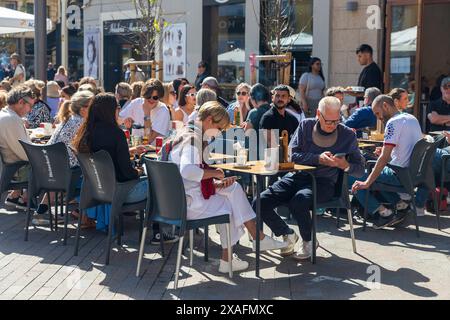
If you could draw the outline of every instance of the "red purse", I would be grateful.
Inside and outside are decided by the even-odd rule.
[[[216,191],[216,190],[213,177],[208,179],[205,179],[201,181],[201,191],[204,198],[204,199],[208,200],[212,195],[215,195]],[[202,163],[204,164],[200,165],[200,168],[205,169],[211,169],[206,163]]]

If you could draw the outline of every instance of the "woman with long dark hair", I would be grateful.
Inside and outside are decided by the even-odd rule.
[[[181,88],[178,100],[178,107],[175,112],[173,120],[182,122],[186,125],[188,121],[189,117],[195,109],[196,103],[196,90],[194,86],[190,85],[186,85]]]
[[[302,107],[305,113],[306,117],[315,117],[320,100],[324,97],[325,79],[322,70],[322,64],[320,59],[316,57],[312,57],[310,61],[308,67],[308,72],[303,74],[300,79],[299,86],[300,96]]]
[[[116,179],[120,182],[124,182],[138,178],[140,173],[132,167],[130,160],[130,154],[142,154],[147,150],[142,146],[129,148],[123,131],[117,123],[118,115],[120,108],[114,95],[109,93],[102,93],[95,96],[89,109],[88,117],[81,127],[74,139],[73,146],[78,153],[94,153],[101,150],[107,151],[110,155],[114,164]],[[97,229],[104,230],[109,223],[107,211],[111,208],[108,206],[101,206],[87,210],[88,218],[97,219]],[[146,199],[148,186],[147,179],[143,179],[133,187],[125,201],[127,203],[136,203]]]

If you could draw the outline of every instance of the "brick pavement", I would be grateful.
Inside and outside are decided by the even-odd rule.
[[[147,245],[140,278],[135,277],[137,260],[138,240],[137,224],[133,217],[125,218],[125,234],[122,248],[114,246],[109,267],[104,265],[104,255],[106,235],[94,230],[83,230],[79,256],[73,257],[75,228],[72,224],[69,233],[70,237],[66,247],[62,245],[62,228],[56,233],[46,228],[32,228],[29,242],[23,242],[25,216],[23,212],[10,210],[0,207],[0,299],[109,299],[332,299],[450,299],[450,216],[442,216],[443,231],[437,232],[435,216],[420,217],[421,237],[416,237],[411,218],[397,229],[375,230],[369,228],[365,233],[360,226],[355,226],[359,255],[352,254],[347,223],[343,222],[342,229],[336,229],[335,218],[328,216],[318,218],[320,246],[316,265],[306,262],[299,263],[290,258],[283,259],[275,253],[263,253],[261,263],[261,279],[257,279],[254,274],[255,262],[248,239],[245,235],[236,250],[240,257],[250,262],[249,271],[234,274],[233,280],[217,272],[220,249],[214,227],[210,231],[210,262],[204,263],[203,258],[203,243],[202,234],[196,235],[193,268],[189,267],[187,255],[183,259],[178,291],[173,289],[176,247],[167,246],[164,259],[160,254],[158,246]],[[379,285],[368,278],[379,270]]]

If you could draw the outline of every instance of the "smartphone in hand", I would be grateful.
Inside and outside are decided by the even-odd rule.
[[[346,153],[337,153],[333,156],[339,158],[344,158],[346,155]]]

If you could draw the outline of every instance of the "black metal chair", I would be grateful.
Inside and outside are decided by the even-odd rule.
[[[20,182],[14,181],[13,178],[16,172],[22,167],[29,163],[26,161],[21,161],[13,163],[5,163],[0,152],[0,196],[5,192],[10,190],[14,190],[25,189],[28,187],[28,181]]]
[[[61,142],[50,145],[35,145],[19,140],[27,155],[31,168],[28,187],[29,199],[27,209],[27,216],[25,232],[25,241],[28,241],[29,226],[32,214],[30,207],[32,198],[38,204],[38,198],[43,192],[47,194],[51,230],[53,231],[53,227],[51,210],[50,193],[55,191],[55,230],[57,230],[58,210],[58,194],[61,193],[61,214],[64,214],[64,195],[66,195],[65,208],[64,235],[63,244],[66,245],[67,241],[68,209],[68,202],[76,196],[76,185],[80,178],[81,172],[79,168],[71,169],[69,163],[69,156],[65,144]]]
[[[175,289],[178,289],[178,280],[184,236],[185,231],[189,231],[190,239],[190,264],[192,267],[193,259],[193,230],[197,228],[204,227],[206,231],[209,225],[220,224],[227,224],[227,231],[229,270],[229,276],[232,277],[232,252],[230,230],[229,224],[230,220],[229,215],[222,215],[209,218],[193,220],[187,220],[187,209],[186,196],[183,181],[177,165],[173,163],[156,161],[145,159],[145,164],[147,171],[149,182],[149,194],[147,200],[146,221],[141,240],[136,275],[139,278],[145,243],[146,234],[149,222],[153,221],[169,225],[174,225],[178,227],[180,236],[178,248],[175,277]]]
[[[415,200],[415,188],[421,186],[425,186],[430,190],[434,190],[436,185],[432,165],[437,146],[442,142],[440,138],[434,142],[429,142],[425,139],[422,139],[416,143],[412,152],[409,166],[404,168],[390,164],[386,165],[394,171],[401,185],[402,186],[394,186],[376,182],[371,185],[366,194],[364,209],[364,222],[363,231],[366,227],[367,211],[369,192],[374,191],[380,191],[400,193],[406,193],[410,195],[411,199],[411,205],[413,210],[417,236],[420,237]],[[433,201],[438,223],[438,228],[440,228],[440,220],[436,193],[434,193]],[[367,161],[368,170],[371,171],[376,162],[377,161]]]
[[[108,152],[102,150],[93,154],[85,153],[80,153],[76,155],[81,167],[83,176],[80,200],[80,212],[77,229],[74,255],[78,256],[79,241],[81,222],[83,211],[96,206],[106,204],[111,204],[109,220],[105,264],[109,264],[110,257],[111,243],[113,239],[113,227],[115,223],[115,219],[118,218],[118,227],[116,230],[117,240],[117,244],[121,246],[121,237],[123,233],[123,217],[122,212],[130,212],[139,211],[140,221],[140,226],[139,233],[141,238],[142,234],[143,218],[147,200],[136,203],[124,203],[131,189],[140,181],[138,179],[119,183],[116,179],[114,164]]]

